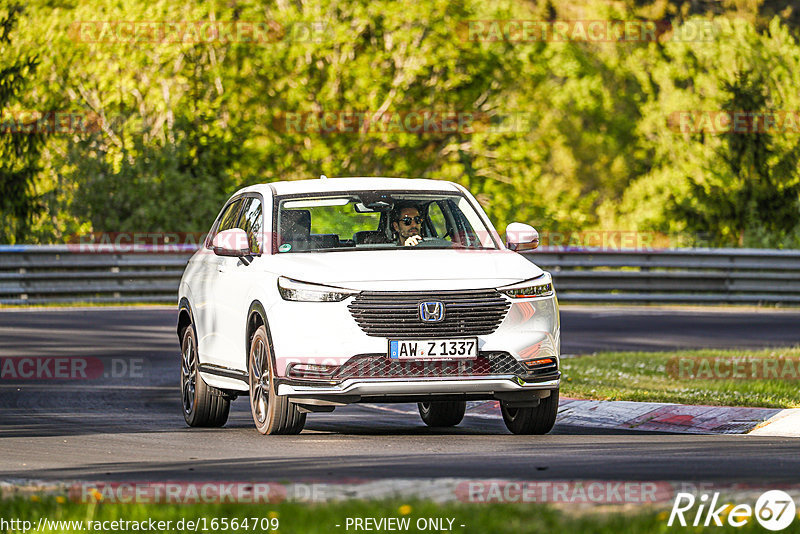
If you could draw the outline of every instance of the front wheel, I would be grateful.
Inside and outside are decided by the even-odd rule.
[[[465,414],[466,405],[466,401],[439,401],[437,402],[424,402],[418,403],[418,408],[422,419],[428,426],[435,427],[449,427],[458,425],[462,420]]]
[[[265,326],[260,326],[256,331],[251,341],[249,357],[249,393],[251,410],[257,430],[262,434],[300,434],[305,424],[306,414],[299,412],[295,405],[290,402],[286,396],[280,396],[276,394],[273,380],[272,357]]]
[[[222,427],[226,422],[229,414],[230,400],[220,391],[206,384],[199,373],[199,365],[196,339],[193,326],[189,325],[184,331],[181,344],[182,359],[181,372],[181,386],[183,413],[186,423],[192,427]]]
[[[540,435],[548,433],[554,426],[558,409],[559,393],[559,389],[551,390],[551,394],[547,397],[540,400],[539,405],[535,407],[519,408],[508,407],[506,401],[501,401],[501,410],[504,421],[507,427],[512,433],[525,435],[536,434]]]

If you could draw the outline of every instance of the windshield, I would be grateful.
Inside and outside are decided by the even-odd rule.
[[[497,249],[497,244],[479,214],[465,197],[457,193],[414,193],[369,191],[369,192],[326,194],[278,197],[277,212],[278,253],[388,249],[397,248],[446,248]]]

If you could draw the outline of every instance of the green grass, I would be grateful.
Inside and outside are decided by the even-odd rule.
[[[150,519],[172,521],[171,527],[162,532],[176,532],[175,524],[181,519],[190,520],[205,518],[210,532],[211,520],[215,518],[277,518],[279,525],[277,531],[284,534],[295,533],[315,533],[356,532],[351,525],[349,530],[345,528],[347,518],[409,517],[411,528],[399,532],[419,532],[415,526],[419,518],[454,518],[452,532],[478,534],[542,532],[580,534],[584,533],[613,534],[662,532],[687,532],[686,528],[675,526],[667,528],[667,511],[654,509],[601,512],[593,511],[577,513],[537,504],[471,504],[463,503],[439,505],[429,502],[348,501],[326,504],[283,503],[279,504],[206,504],[196,505],[136,504],[85,504],[66,501],[59,504],[53,496],[37,498],[37,502],[18,497],[0,502],[0,517],[6,519],[24,519],[36,522],[42,517],[52,520],[69,520],[94,521],[111,521],[115,520],[140,521]],[[714,532],[749,532],[757,530],[749,523],[743,528],[735,529],[727,525],[723,528],[713,528]],[[42,530],[38,532],[76,532],[80,530],[66,528],[61,530]],[[247,532],[271,532],[250,527]],[[219,529],[215,532],[234,532],[234,530]],[[689,528],[688,532],[697,532],[701,530]],[[134,531],[130,528],[119,532]],[[241,528],[236,532],[246,532]]]
[[[562,396],[590,399],[617,400],[734,406],[777,407],[783,408],[800,407],[800,365],[794,364],[794,378],[746,379],[707,379],[708,374],[701,374],[704,378],[685,377],[676,372],[677,358],[714,358],[743,359],[761,364],[764,358],[778,361],[782,358],[800,361],[800,347],[789,348],[756,350],[712,350],[678,351],[658,353],[630,352],[604,352],[562,360]]]

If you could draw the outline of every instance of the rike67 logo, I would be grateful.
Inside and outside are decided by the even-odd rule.
[[[795,504],[791,496],[782,490],[771,490],[762,494],[756,501],[754,507],[748,504],[732,504],[728,502],[719,504],[719,493],[715,492],[710,498],[705,492],[697,499],[693,494],[680,492],[676,496],[668,521],[668,526],[672,526],[676,522],[682,526],[723,526],[724,522],[734,527],[741,527],[755,519],[763,528],[773,531],[783,530],[791,524],[795,517],[796,509]]]

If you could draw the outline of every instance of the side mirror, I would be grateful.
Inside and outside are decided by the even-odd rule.
[[[243,230],[238,228],[234,228],[217,233],[212,241],[213,252],[218,256],[235,257],[242,257],[250,255],[250,247],[247,233]]]
[[[539,235],[536,229],[529,225],[517,222],[513,222],[506,227],[506,245],[509,250],[520,252],[526,250],[531,250],[536,249],[539,245]]]

